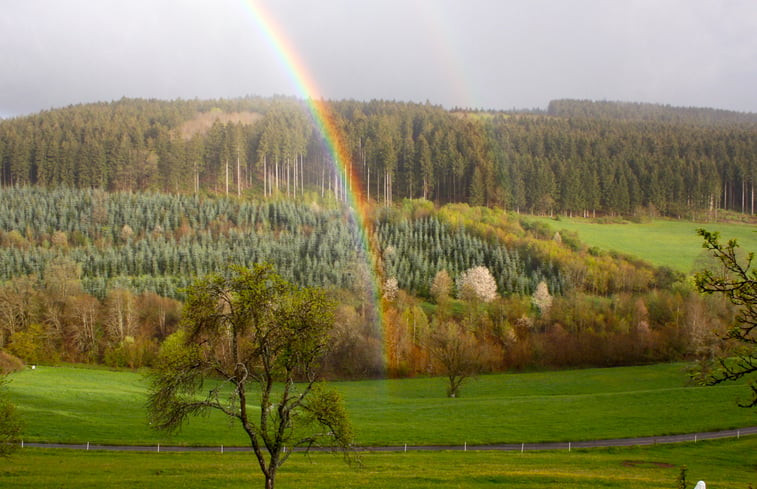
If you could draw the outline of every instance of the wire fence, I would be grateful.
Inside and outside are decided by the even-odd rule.
[[[571,451],[575,449],[644,446],[660,444],[683,443],[726,438],[738,438],[757,434],[757,426],[727,430],[673,435],[570,442],[542,442],[469,445],[465,442],[455,445],[417,445],[405,444],[397,446],[354,447],[355,451],[372,452],[442,451],[530,451],[563,450]],[[250,452],[252,447],[228,446],[221,445],[211,446],[127,445],[111,445],[90,443],[76,444],[28,442],[21,441],[21,448],[54,448],[78,450],[87,450],[145,452],[163,453],[168,452]],[[332,451],[327,447],[311,447],[309,451]],[[309,449],[297,447],[291,450],[297,452],[303,452]]]

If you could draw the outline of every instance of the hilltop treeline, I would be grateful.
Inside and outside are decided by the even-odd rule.
[[[710,126],[714,125],[757,124],[757,114],[740,112],[709,108],[687,107],[675,107],[668,105],[645,103],[602,101],[578,100],[563,99],[551,101],[548,106],[547,113],[552,116],[564,118],[577,118],[610,119],[630,121],[643,121]]]
[[[554,101],[547,114],[490,112],[452,112],[433,105],[378,101],[336,101],[327,103],[333,124],[344,131],[352,162],[352,171],[367,197],[382,204],[406,198],[426,198],[439,204],[461,202],[536,213],[609,214],[657,213],[675,216],[722,209],[753,213],[757,128],[753,115],[706,109],[674,109],[654,105]],[[133,191],[151,190],[178,193],[216,192],[298,196],[305,192],[330,193],[344,200],[350,189],[336,177],[330,155],[314,125],[305,102],[294,99],[250,97],[236,100],[190,101],[121,100],[117,102],[75,106],[0,122],[0,184],[5,186],[30,184]]]

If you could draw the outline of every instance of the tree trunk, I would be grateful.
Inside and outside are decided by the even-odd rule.
[[[724,180],[723,185],[723,208],[727,210],[727,184]]]

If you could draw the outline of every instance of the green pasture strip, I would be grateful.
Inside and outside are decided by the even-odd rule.
[[[723,241],[736,238],[745,251],[757,251],[757,226],[747,224],[715,223],[706,223],[678,220],[656,220],[640,223],[598,223],[589,219],[561,217],[559,221],[554,219],[542,217],[526,217],[527,220],[535,220],[547,223],[555,232],[564,229],[578,233],[579,239],[589,247],[596,247],[608,251],[616,251],[638,257],[658,266],[666,266],[687,274],[693,270],[696,264],[707,253],[702,247],[703,239],[695,233],[698,228],[720,232]]]
[[[29,369],[12,375],[8,389],[10,397],[17,406],[25,422],[24,437],[26,441],[41,441],[75,443],[126,444],[211,444],[220,443],[241,445],[247,443],[237,426],[231,426],[225,417],[218,415],[193,419],[188,428],[172,436],[152,430],[148,424],[146,406],[148,381],[144,373],[70,367],[52,367],[39,366],[34,370]]]
[[[445,380],[440,378],[336,382],[329,384],[342,393],[355,428],[358,443],[366,446],[455,444],[526,443],[545,441],[574,441],[709,431],[757,425],[757,412],[737,407],[736,402],[748,393],[743,383],[701,388],[689,386],[684,364],[662,364],[653,366],[491,375],[482,376],[464,385],[460,399],[445,398]],[[150,445],[162,444],[220,446],[244,445],[248,443],[238,426],[219,414],[195,418],[178,434],[171,436],[151,430],[147,422],[145,407],[147,384],[144,375],[132,372],[38,366],[12,375],[7,390],[25,420],[24,440],[29,441],[80,443]]]
[[[681,364],[639,367],[483,376],[465,386],[462,397],[454,399],[445,398],[443,379],[414,379],[359,383],[348,388],[341,386],[360,441],[371,445],[470,444],[505,442],[569,441],[658,435],[733,428],[757,423],[755,413],[736,407],[736,400],[747,395],[742,385],[732,385],[709,388],[686,386],[687,378]]]
[[[331,454],[295,454],[280,470],[276,483],[279,488],[431,488],[448,487],[477,489],[490,487],[574,489],[592,487],[634,489],[676,488],[681,465],[687,466],[687,487],[692,487],[699,480],[704,480],[710,488],[747,488],[757,480],[757,436],[734,439],[658,446],[543,452],[449,452],[365,453],[360,456],[361,465],[345,465],[339,456]],[[75,488],[104,487],[115,488],[158,487],[169,489],[261,487],[263,480],[251,453],[147,453],[61,450],[55,449],[23,449],[10,459],[0,460],[0,488]]]

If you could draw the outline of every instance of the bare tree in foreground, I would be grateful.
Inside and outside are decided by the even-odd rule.
[[[180,427],[187,417],[211,410],[217,410],[238,421],[248,437],[268,489],[273,489],[278,468],[291,456],[293,447],[324,445],[348,448],[351,443],[352,431],[339,395],[324,389],[318,384],[319,362],[326,347],[333,320],[334,306],[320,290],[297,287],[285,281],[267,265],[256,265],[253,269],[234,268],[231,278],[214,275],[201,279],[188,289],[182,329],[167,339],[162,349],[158,365],[153,375],[148,407],[153,425],[159,429],[174,430]]]

